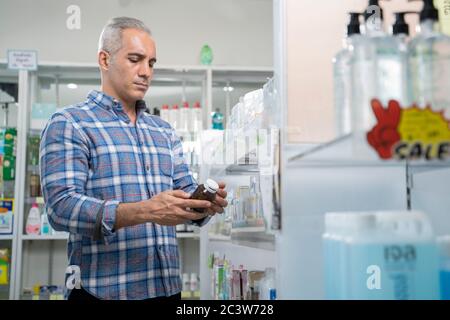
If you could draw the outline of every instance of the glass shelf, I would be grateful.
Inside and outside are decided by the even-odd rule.
[[[439,160],[428,161],[422,160],[384,160],[380,159],[375,150],[361,137],[350,134],[320,145],[310,146],[306,148],[299,146],[302,151],[288,159],[288,167],[292,168],[299,167],[403,167],[407,166],[414,170],[425,170],[427,171],[435,169],[450,168],[450,160],[439,161]]]

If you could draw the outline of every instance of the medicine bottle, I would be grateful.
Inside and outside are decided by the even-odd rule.
[[[219,188],[218,183],[211,179],[207,179],[205,183],[198,186],[197,188],[191,196],[191,199],[202,200],[207,200],[211,202],[215,200],[216,193]],[[205,209],[206,208],[192,208],[192,211],[193,210],[200,213],[204,213]]]

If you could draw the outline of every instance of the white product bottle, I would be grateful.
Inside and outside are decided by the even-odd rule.
[[[417,36],[411,40],[409,53],[410,61],[411,77],[410,90],[412,94],[412,99],[420,108],[424,108],[430,105],[432,109],[437,111],[443,110],[446,116],[450,116],[450,96],[448,93],[450,90],[450,37],[439,32],[439,23],[438,12],[435,7],[432,0],[423,0],[424,4],[423,10],[420,13],[420,25]]]
[[[39,204],[33,203],[31,208],[29,212],[26,224],[26,233],[30,235],[39,235],[41,226],[41,217],[38,205]]]
[[[350,21],[347,27],[347,35],[344,41],[343,49],[338,52],[333,59],[334,92],[334,100],[336,119],[336,132],[337,136],[341,136],[351,132],[351,109],[352,87],[351,59],[354,45],[361,39],[359,18],[361,14],[354,12],[350,12]]]
[[[182,291],[186,291],[184,292],[190,291],[190,281],[189,274],[187,273],[183,273],[182,278]]]
[[[202,129],[203,131],[202,120],[202,110],[199,102],[195,102],[193,106],[194,107],[190,109],[191,115],[191,119],[192,127],[191,131],[195,133],[199,133]]]
[[[169,106],[167,105],[163,105],[161,109],[160,115],[163,120],[170,123],[169,114]]]
[[[190,291],[194,291],[192,292],[198,291],[198,278],[196,273],[191,273],[190,278]]]
[[[169,112],[169,122],[174,129],[177,130],[178,130],[179,124],[179,112],[178,105],[176,104],[174,105],[173,105],[171,110]]]
[[[48,216],[45,210],[44,211],[41,216],[41,226],[40,231],[41,229],[41,235],[48,235],[52,234],[52,230],[48,220]]]
[[[180,111],[179,109],[180,114],[179,121],[180,121],[179,125],[177,129],[180,131],[186,132],[188,131],[189,117],[190,112],[189,111],[189,103],[187,102],[183,102],[183,106],[182,107]]]

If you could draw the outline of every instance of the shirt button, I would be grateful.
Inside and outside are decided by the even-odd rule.
[[[150,171],[150,166],[148,165],[146,165],[146,170],[149,171]]]
[[[160,250],[162,250],[162,246],[160,244],[158,247],[158,250],[162,251]]]

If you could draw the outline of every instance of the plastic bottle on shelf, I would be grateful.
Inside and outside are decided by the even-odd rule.
[[[39,208],[37,203],[33,203],[31,208],[29,212],[26,224],[26,233],[30,235],[38,235],[40,234],[41,224],[41,217]]]
[[[205,65],[209,65],[211,64],[213,59],[213,55],[212,50],[209,45],[206,44],[202,47],[201,52],[201,56],[200,58],[201,64]]]
[[[194,292],[197,291],[198,291],[198,278],[196,273],[191,273],[190,278],[189,284],[190,286],[190,291]]]
[[[41,235],[48,235],[52,234],[52,230],[48,220],[48,216],[46,211],[44,209],[44,211],[41,216],[41,227],[40,229]]]
[[[188,131],[189,117],[190,111],[188,102],[183,102],[183,105],[180,111],[179,110],[180,113],[178,130],[187,132]]]
[[[182,291],[188,292],[189,290],[190,292],[190,281],[189,274],[187,273],[183,273],[182,278]]]
[[[365,31],[359,42],[353,46],[352,65],[352,96],[351,100],[352,106],[352,119],[351,126],[353,131],[364,132],[375,124],[375,119],[370,104],[371,99],[377,96],[377,62],[376,57],[380,43],[384,39],[386,35],[383,29],[383,11],[379,5],[379,1],[375,0],[370,0],[368,6],[363,14],[365,21],[363,26]]]
[[[191,115],[191,119],[190,123],[192,124],[191,132],[198,133],[203,130],[202,121],[202,110],[199,102],[198,101],[194,103],[193,108],[190,109]]]
[[[169,122],[169,106],[166,104],[161,107],[160,115],[161,119],[162,119],[167,122]]]
[[[225,129],[224,128],[224,117],[223,115],[218,108],[217,108],[212,117],[212,129],[221,130]]]
[[[450,37],[439,32],[439,22],[438,11],[435,7],[432,0],[423,0],[424,4],[422,11],[420,13],[420,24],[417,35],[411,40],[409,51],[411,77],[410,86],[410,91],[412,94],[412,102],[416,103],[418,107],[423,108],[430,106],[434,110],[443,110],[446,114],[446,116],[450,116],[450,97],[448,93],[450,90]]]
[[[333,59],[334,92],[334,101],[336,116],[336,132],[338,136],[350,133],[351,131],[351,107],[352,87],[351,60],[354,43],[361,40],[359,16],[362,14],[354,12],[349,12],[350,20],[347,26],[347,33],[344,42],[343,49],[336,54]]]
[[[179,122],[179,109],[177,104],[173,105],[169,112],[169,122],[174,129],[177,130],[178,130]]]

